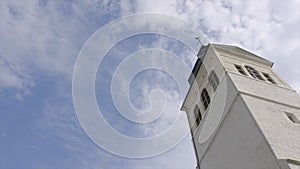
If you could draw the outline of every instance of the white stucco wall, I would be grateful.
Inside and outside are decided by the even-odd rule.
[[[244,100],[248,108],[252,114],[263,133],[270,144],[278,159],[292,159],[300,162],[300,124],[294,123],[288,118],[285,112],[291,113],[295,115],[300,120],[300,98],[295,91],[284,88],[279,87],[262,83],[258,85],[253,85],[256,83],[260,83],[252,80],[245,82],[245,79],[232,74],[231,76],[234,81]]]
[[[232,169],[259,169],[263,168],[270,169],[274,169],[278,168],[285,169],[295,168],[299,167],[300,155],[300,124],[295,124],[288,118],[284,112],[292,113],[300,120],[300,98],[294,90],[272,70],[272,62],[270,62],[255,56],[240,49],[231,48],[236,51],[226,51],[223,47],[218,47],[211,45],[204,59],[203,64],[196,78],[197,83],[192,85],[186,98],[183,104],[183,108],[187,113],[194,138],[196,149],[200,163],[201,169],[225,168]],[[246,76],[239,73],[233,65],[249,65],[261,72],[268,73],[277,84],[272,84],[266,80],[264,81],[254,79],[245,69]],[[214,92],[209,85],[207,74],[213,69],[219,78],[220,82],[218,89]],[[211,103],[208,109],[205,111],[200,99],[200,93],[204,87],[207,89],[211,98]],[[198,128],[192,125],[195,121],[194,108],[197,104],[200,107],[203,118]],[[207,132],[215,128],[206,140]],[[287,161],[296,161],[296,163],[290,163]],[[221,123],[214,123],[221,119]]]
[[[198,105],[200,109],[202,116],[203,117],[204,117],[206,112],[203,105],[200,101],[200,94],[203,88],[206,88],[211,98],[214,97],[215,93],[214,93],[212,88],[209,84],[208,78],[208,74],[213,70],[214,70],[220,81],[221,81],[225,73],[225,71],[219,60],[218,56],[215,54],[212,48],[207,49],[207,55],[204,59],[201,67],[198,73],[196,78],[196,82],[193,83],[188,93],[182,106],[187,113],[188,118],[189,120],[189,124],[193,131],[195,132],[194,124],[195,120],[194,111],[195,106]]]
[[[267,169],[279,169],[278,163],[256,125],[254,121],[242,100],[239,95],[238,97],[234,102],[216,134],[214,139],[211,142],[200,164],[201,169]]]

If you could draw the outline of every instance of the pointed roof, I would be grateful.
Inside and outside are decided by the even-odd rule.
[[[249,57],[249,56],[253,58],[252,59],[263,61],[263,62],[268,64],[268,65],[272,67],[273,66],[273,62],[270,61],[257,55],[246,50],[237,46],[230,45],[216,44],[209,44],[212,45],[217,51],[220,50],[224,50],[228,52],[238,53]]]

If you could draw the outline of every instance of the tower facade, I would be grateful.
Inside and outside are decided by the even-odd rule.
[[[190,87],[181,109],[186,111],[189,122],[197,160],[197,167],[203,169],[300,169],[300,96],[283,80],[273,71],[272,67],[273,63],[256,55],[238,47],[225,45],[213,44],[207,46],[203,46],[198,53],[198,58],[189,79]]]

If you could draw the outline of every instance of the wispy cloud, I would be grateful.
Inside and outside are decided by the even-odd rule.
[[[103,150],[90,140],[81,127],[77,119],[76,114],[74,111],[71,100],[68,99],[64,101],[54,101],[49,100],[45,103],[44,108],[42,115],[42,119],[36,122],[36,128],[34,129],[37,136],[42,139],[46,142],[53,142],[52,145],[47,145],[54,149],[59,148],[61,152],[55,152],[61,157],[64,162],[59,164],[44,164],[41,162],[37,161],[35,165],[38,167],[42,166],[50,168],[60,167],[63,168],[96,168],[94,169],[103,168],[113,168],[117,169],[124,165],[129,167],[130,166],[126,159],[118,157]],[[69,153],[71,155],[63,156],[64,153]],[[58,154],[63,153],[60,155]]]
[[[299,29],[300,25],[300,12],[298,8],[300,2],[296,0],[286,2],[278,1],[258,1],[260,0],[246,1],[216,0],[212,1],[185,1],[181,0],[173,1],[165,1],[161,3],[139,0],[135,0],[132,4],[135,12],[161,12],[181,17],[190,21],[197,25],[209,38],[212,42],[238,45],[254,52],[270,60],[275,62],[275,69],[295,90],[300,83],[299,73],[300,66],[294,64],[299,62],[298,54],[300,51],[300,33]],[[297,88],[298,93],[300,92]]]
[[[113,18],[109,14],[118,8],[119,4],[115,1],[105,1],[106,3],[95,1],[61,1],[57,2],[40,0],[40,1],[31,0],[26,2],[20,1],[1,1],[0,9],[0,38],[1,42],[0,49],[0,62],[1,66],[0,79],[0,87],[3,88],[11,87],[22,90],[29,90],[36,79],[35,77],[42,73],[52,76],[59,76],[71,80],[72,71],[77,56],[81,48],[90,35],[95,31],[103,24]]]
[[[51,142],[53,144],[44,146],[61,150],[55,156],[64,156],[64,164],[55,164],[47,166],[42,161],[36,164],[36,168],[54,168],[59,166],[69,168],[194,168],[195,161],[189,137],[169,152],[153,158],[140,160],[117,157],[99,148],[86,136],[77,119],[71,101],[71,80],[73,68],[79,51],[91,34],[108,22],[118,17],[139,12],[159,12],[174,15],[192,22],[200,28],[213,42],[235,44],[255,52],[275,62],[275,70],[295,89],[300,93],[300,70],[298,53],[300,53],[300,13],[299,8],[300,2],[296,0],[286,1],[262,1],[258,0],[246,1],[215,0],[211,1],[188,1],[180,0],[174,1],[168,0],[159,2],[142,0],[128,1],[91,0],[85,1],[76,0],[72,1],[54,1],[40,0],[16,1],[2,0],[0,4],[0,90],[18,89],[14,96],[21,100],[30,94],[46,101],[37,120],[33,122],[39,139],[43,139],[47,143]],[[133,130],[140,132],[145,136],[155,135],[171,125],[174,119],[173,112],[177,111],[179,103],[177,85],[165,83],[171,81],[169,77],[160,72],[156,73],[151,72],[143,77],[138,77],[132,85],[132,101],[142,109],[148,106],[147,96],[154,86],[166,91],[168,97],[172,102],[167,109],[168,113],[161,120],[148,126],[140,126],[140,130]],[[153,41],[144,42],[130,48],[133,51],[151,47],[163,48],[175,54],[191,68],[195,60],[194,54],[188,50],[178,47],[178,43],[171,42],[165,38],[158,38]],[[57,81],[54,85],[54,96],[47,98],[49,96],[39,96],[40,92],[34,89],[42,77]],[[104,67],[112,76],[116,62],[121,60],[128,53],[117,49],[112,55],[116,54],[117,60],[111,60],[111,65]],[[1,137],[8,137],[7,130],[1,131]],[[121,128],[123,124],[114,124],[117,128]],[[113,123],[115,117],[108,116]],[[127,41],[133,46],[135,41]],[[101,79],[108,83],[108,79]]]

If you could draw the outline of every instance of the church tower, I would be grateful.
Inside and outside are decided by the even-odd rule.
[[[267,60],[245,50],[235,46],[222,45],[216,44],[210,44],[201,47],[196,63],[188,80],[190,87],[181,109],[186,111],[188,119],[197,160],[197,167],[201,169],[300,169],[300,96],[283,80],[276,74],[272,68],[273,63]]]

